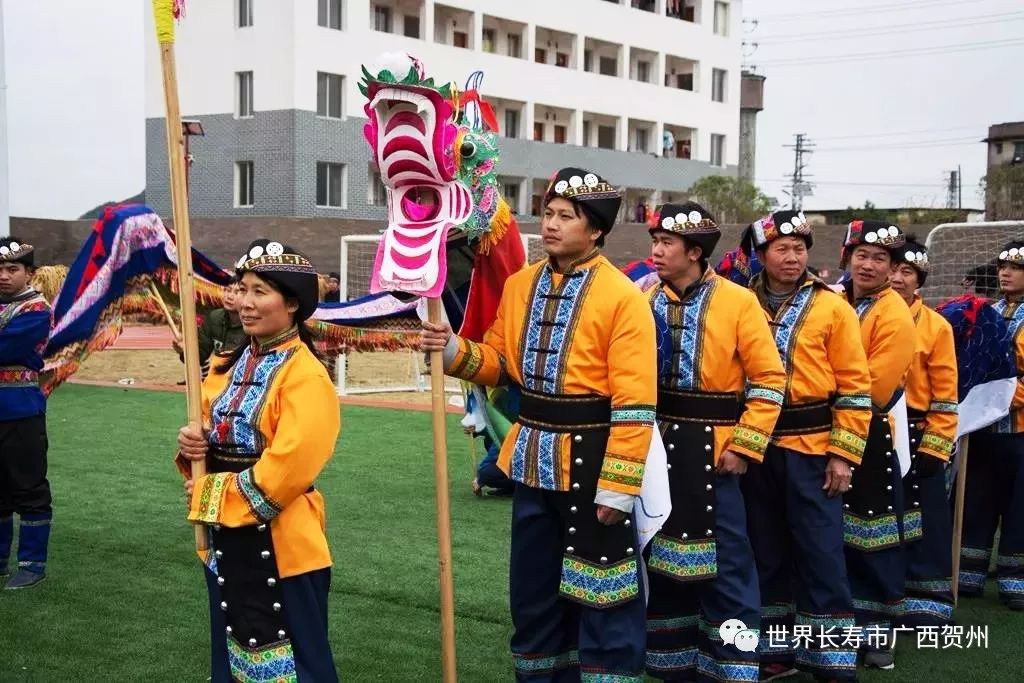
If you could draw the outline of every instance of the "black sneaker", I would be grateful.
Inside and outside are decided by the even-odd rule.
[[[45,579],[45,573],[32,571],[22,568],[8,581],[5,587],[6,590],[14,590],[32,587],[39,583]]]
[[[1014,597],[1006,599],[1006,604],[1009,609],[1013,611],[1024,611],[1024,597]]]
[[[885,670],[891,670],[895,668],[894,654],[893,650],[869,650],[864,653],[863,660],[863,665],[867,668],[875,668]]]

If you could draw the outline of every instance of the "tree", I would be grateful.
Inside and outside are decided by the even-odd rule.
[[[863,208],[856,208],[848,206],[846,210],[837,214],[834,220],[838,224],[846,224],[855,220],[878,220],[883,221],[896,222],[897,218],[890,212],[883,209],[878,209],[870,200],[866,200]]]
[[[715,216],[719,223],[748,223],[770,212],[772,203],[756,186],[745,180],[729,176],[713,175],[703,177],[692,185],[687,192],[690,199],[701,204]]]
[[[993,167],[981,181],[981,188],[985,195],[986,211],[986,219],[990,221],[1005,220],[1014,220],[1024,218],[1024,164],[1017,163]]]

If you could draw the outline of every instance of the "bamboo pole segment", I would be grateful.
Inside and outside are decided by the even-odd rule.
[[[952,555],[952,569],[951,588],[955,607],[958,602],[958,588],[960,569],[960,559],[962,539],[965,493],[966,487],[967,465],[969,450],[969,435],[963,435],[959,442],[957,452],[957,462],[956,488],[954,506]]]
[[[154,282],[150,279],[149,288],[151,294],[156,301],[176,341],[181,342],[182,338],[181,333],[174,321],[172,314]]]
[[[198,331],[196,320],[194,275],[191,256],[191,242],[186,181],[185,148],[181,119],[174,47],[174,14],[176,4],[174,0],[153,0],[154,16],[160,51],[166,110],[166,132],[175,238],[178,264],[179,294],[182,318],[183,344],[185,363],[187,418],[190,425],[198,431],[202,426],[201,375],[198,353]],[[204,551],[208,549],[206,530],[204,525],[195,525],[195,541],[197,550]],[[193,482],[207,473],[206,461],[190,461]]]
[[[442,351],[432,351],[430,367],[431,375],[431,395],[433,430],[434,465],[436,496],[440,598],[442,662],[442,682],[447,683],[456,683],[455,625],[454,620],[454,586],[452,568],[449,487],[446,439],[446,411]],[[428,320],[432,323],[442,323],[441,299],[431,298],[428,302]]]

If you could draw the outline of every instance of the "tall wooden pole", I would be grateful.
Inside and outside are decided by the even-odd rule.
[[[452,568],[449,487],[446,439],[446,415],[443,360],[441,351],[432,351],[430,357],[434,460],[438,545],[438,566],[439,572],[442,662],[442,682],[456,683],[456,661],[454,607],[454,586]],[[428,321],[436,324],[442,322],[440,298],[429,298],[428,303]]]
[[[957,464],[953,527],[951,589],[955,606],[958,601],[958,585],[959,581],[963,523],[966,480],[967,474],[967,466],[969,451],[969,435],[961,436],[957,451]]]
[[[202,427],[201,377],[198,353],[198,331],[196,321],[194,276],[191,255],[191,244],[184,149],[184,136],[182,130],[174,48],[174,0],[153,0],[154,15],[160,51],[166,110],[166,133],[174,227],[178,265],[179,290],[186,375],[187,420],[197,430]],[[206,531],[204,525],[195,525],[195,541],[197,550],[204,551],[208,549]],[[205,461],[191,461],[193,481],[204,475],[207,469]]]

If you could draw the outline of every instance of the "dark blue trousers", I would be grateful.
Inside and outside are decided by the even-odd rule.
[[[860,649],[875,650],[884,650],[892,647],[891,630],[894,622],[900,619],[906,571],[905,546],[902,542],[895,546],[881,550],[867,551],[847,545],[845,549],[846,564],[855,611],[856,624],[861,628],[864,638]],[[889,476],[894,511],[901,519],[903,507],[903,486],[900,470],[895,461]]]
[[[856,652],[843,637],[843,633],[854,626],[853,606],[844,557],[843,513],[841,497],[829,498],[822,489],[828,457],[804,454],[772,445],[768,447],[763,463],[750,465],[742,483],[748,516],[748,527],[757,565],[762,605],[760,656],[762,663],[775,662],[790,664],[818,676],[840,680],[856,680]],[[796,638],[797,632],[815,634],[809,638]]]
[[[918,478],[916,491],[921,517],[922,536],[906,544],[906,562],[907,570],[904,597],[901,608],[902,624],[909,627],[942,626],[950,623],[953,611],[953,601],[951,589],[952,563],[952,528],[950,508],[945,487],[945,473],[941,470],[930,476]]]
[[[707,581],[681,582],[656,572],[649,572],[647,669],[650,676],[664,680],[688,680],[741,682],[758,680],[759,670],[757,650],[745,651],[723,641],[719,628],[728,620],[739,619],[754,638],[760,631],[760,595],[753,552],[747,532],[746,512],[738,475],[716,476],[715,489],[715,539],[717,543],[717,576]]]
[[[997,434],[984,432],[971,434],[967,467],[959,589],[963,595],[981,594],[987,574],[996,530],[1000,528],[1000,541],[997,560],[997,582],[1000,597],[1005,600],[1024,598],[1024,434]]]
[[[328,636],[327,608],[331,569],[323,569],[293,577],[281,579],[283,614],[293,650],[297,681],[312,683],[329,683],[338,681]],[[208,568],[204,568],[209,598],[211,637],[211,683],[232,683],[224,614],[220,608],[221,594],[215,576]]]
[[[514,629],[511,646],[517,681],[559,682],[606,682],[623,683],[642,680],[646,642],[646,610],[643,585],[637,598],[616,606],[603,609],[584,606],[560,596],[563,556],[566,548],[560,511],[565,493],[544,490],[517,484],[513,499],[510,569],[510,605]],[[587,513],[596,514],[595,508]]]
[[[18,567],[37,572],[45,572],[52,518],[51,495],[47,474],[47,457],[48,443],[45,414],[16,420],[0,421],[0,569],[6,570],[14,538],[14,512],[19,515]]]

